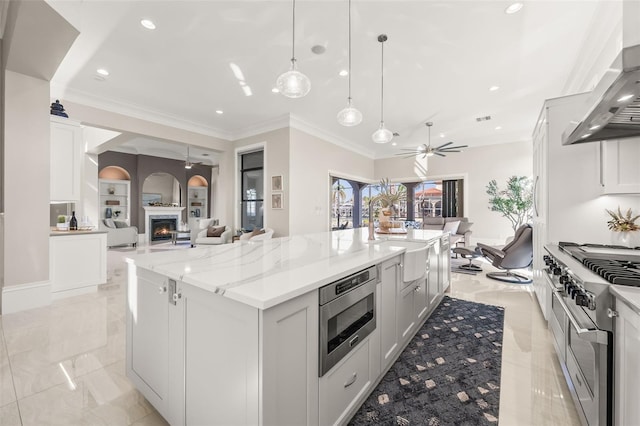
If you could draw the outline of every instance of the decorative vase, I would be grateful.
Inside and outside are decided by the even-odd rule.
[[[113,187],[109,187],[108,190],[108,194],[113,195],[115,192],[115,188]]]
[[[640,246],[640,231],[612,231],[612,244],[625,247],[632,248]]]
[[[386,207],[381,209],[378,216],[379,226],[380,230],[384,232],[388,232],[392,225],[391,222],[392,211],[390,207]]]

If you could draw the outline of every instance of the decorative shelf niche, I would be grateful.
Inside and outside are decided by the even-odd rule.
[[[203,176],[195,175],[188,180],[188,198],[187,211],[189,217],[199,217],[208,218],[208,189],[209,189],[207,181]]]
[[[100,171],[99,178],[99,192],[100,218],[103,219],[110,217],[115,220],[123,221],[130,225],[130,176],[126,170],[116,166],[109,166]]]

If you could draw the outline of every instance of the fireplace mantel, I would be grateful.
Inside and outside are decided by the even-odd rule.
[[[151,241],[150,232],[150,218],[154,216],[173,216],[177,218],[178,226],[182,219],[182,212],[186,207],[169,207],[147,206],[143,206],[145,213],[145,242],[148,243]]]

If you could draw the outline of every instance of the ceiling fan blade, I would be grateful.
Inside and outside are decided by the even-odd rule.
[[[452,146],[444,148],[445,149],[456,149],[465,148],[469,146],[467,145],[461,145],[457,146]]]
[[[450,141],[451,142],[448,142],[437,147],[434,149],[438,150],[454,143]]]
[[[440,150],[439,152],[443,153],[462,152],[461,150],[449,149],[445,149],[447,150]]]
[[[443,157],[446,157],[446,155],[436,151],[434,151],[433,154]]]

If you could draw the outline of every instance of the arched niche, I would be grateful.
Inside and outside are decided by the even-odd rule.
[[[188,181],[188,192],[187,213],[189,217],[208,217],[208,205],[209,191],[207,179],[200,175],[193,175]]]
[[[99,171],[99,179],[120,180],[131,180],[130,174],[123,168],[118,166],[108,166]]]
[[[142,206],[154,204],[182,206],[182,189],[178,180],[171,174],[162,172],[159,172],[148,175],[142,184]]]

